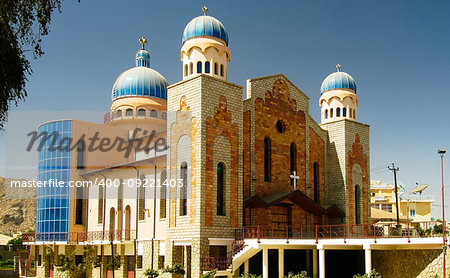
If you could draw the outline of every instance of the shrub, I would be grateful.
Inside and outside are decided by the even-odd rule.
[[[289,272],[287,276],[284,277],[288,278],[309,278],[308,273],[307,275],[307,271],[302,271],[302,272],[295,274],[293,272]]]
[[[214,278],[217,271],[216,268],[215,270],[211,270],[202,275],[201,278]]]
[[[371,274],[366,274],[362,275],[358,274],[354,275],[353,278],[382,278],[382,276],[374,269],[369,273]]]
[[[167,266],[163,271],[163,273],[168,273],[184,275],[185,273],[184,267],[180,264],[175,264],[171,267]]]
[[[149,278],[155,278],[159,276],[159,272],[157,270],[151,269],[147,269],[144,273],[144,275],[148,277]]]
[[[258,275],[250,273],[244,273],[239,277],[242,278],[260,278],[263,276],[259,275]]]

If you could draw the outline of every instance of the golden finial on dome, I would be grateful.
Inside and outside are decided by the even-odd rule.
[[[336,65],[337,71],[338,72],[340,72],[341,65],[339,64]]]
[[[207,6],[203,6],[202,8],[202,12],[203,11],[205,16],[206,16],[208,11],[208,7]]]
[[[144,49],[145,44],[147,44],[148,43],[146,38],[143,36],[139,39],[140,44],[142,45],[142,49]]]

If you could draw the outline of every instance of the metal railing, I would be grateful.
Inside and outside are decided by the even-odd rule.
[[[232,263],[232,257],[202,257],[201,260],[201,267],[202,271],[219,270],[227,270],[230,266]]]
[[[100,231],[78,232],[52,233],[26,233],[22,234],[22,242],[37,242],[41,241],[48,242],[58,241],[75,242],[85,242],[98,240],[105,241],[125,241],[132,240],[136,239],[136,234],[135,230],[115,230],[111,231]]]

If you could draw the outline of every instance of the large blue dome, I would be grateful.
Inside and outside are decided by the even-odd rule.
[[[194,37],[209,36],[215,37],[223,40],[228,45],[229,40],[227,31],[225,29],[222,23],[218,20],[213,17],[205,15],[203,15],[195,18],[190,21],[186,26],[183,33],[182,41],[183,45],[185,41]]]
[[[112,91],[112,100],[124,97],[134,96],[149,97],[153,97],[167,100],[167,89],[168,83],[164,77],[158,72],[150,68],[150,55],[146,50],[142,49],[136,53],[136,66],[122,73],[115,81]]]
[[[339,71],[331,74],[326,77],[321,86],[321,93],[323,93],[330,90],[337,89],[348,89],[352,90],[356,93],[357,89],[356,84],[353,78],[348,74],[344,72],[339,72]]]

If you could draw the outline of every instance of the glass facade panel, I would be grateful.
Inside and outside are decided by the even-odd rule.
[[[70,151],[62,150],[59,148],[51,148],[50,144],[51,138],[45,142],[43,149],[39,152],[38,169],[38,179],[45,186],[39,187],[37,198],[36,241],[66,241],[70,238],[68,236],[69,228],[69,190],[68,186],[70,175],[71,167],[70,163],[71,155]],[[39,132],[58,133],[58,143],[65,138],[72,138],[72,121],[68,120],[45,123],[39,128]],[[61,187],[58,185],[61,181]],[[39,139],[43,140],[43,136]]]

